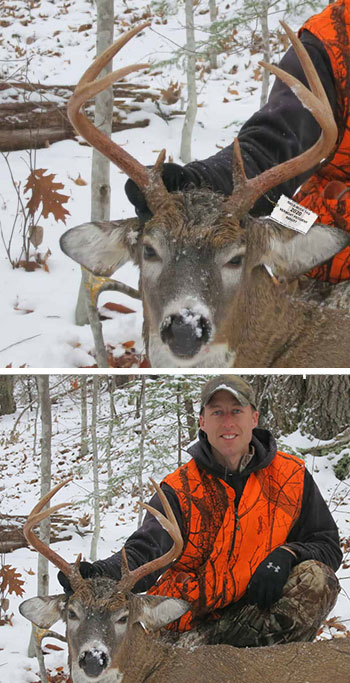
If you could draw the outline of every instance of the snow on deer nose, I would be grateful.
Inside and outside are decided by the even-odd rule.
[[[100,675],[107,667],[109,662],[109,658],[105,650],[96,647],[82,652],[79,658],[79,667],[83,669],[84,673],[89,677],[94,678]]]
[[[167,344],[174,355],[180,357],[189,358],[197,354],[202,346],[209,341],[212,327],[210,321],[202,314],[186,308],[177,313],[168,315],[163,321],[161,325],[161,338],[163,343]]]

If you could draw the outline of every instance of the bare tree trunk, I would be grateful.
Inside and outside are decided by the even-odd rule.
[[[16,404],[14,398],[14,385],[15,375],[5,375],[0,377],[0,415],[4,415],[9,414],[16,412]]]
[[[217,17],[217,13],[216,0],[209,0],[210,25],[211,23],[210,31],[212,35],[212,41],[216,33],[213,27],[213,25]],[[217,51],[216,47],[212,44],[209,50],[209,57],[210,69],[217,69]]]
[[[94,148],[92,156],[91,191],[91,220],[110,220],[110,161]],[[114,20],[114,5],[113,0],[97,0],[97,26],[96,55],[100,54],[113,43]],[[95,112],[95,125],[109,136],[111,136],[113,107],[113,90],[111,86],[96,97]],[[83,280],[80,287],[76,309],[76,324],[83,325],[91,321],[87,309],[86,294]],[[112,71],[112,63],[109,63],[101,72],[101,77]],[[98,335],[98,327],[96,330]]]
[[[139,452],[138,484],[139,492],[139,502],[142,503],[143,501],[143,476],[144,454],[145,435],[146,413],[146,382],[145,375],[141,375],[141,392],[140,399],[141,421],[140,447]],[[140,527],[142,522],[143,513],[143,509],[140,504],[139,508],[138,519],[138,527]]]
[[[265,62],[270,62],[271,53],[270,50],[269,35],[268,18],[269,0],[265,0],[262,4],[262,9],[260,17],[260,22],[262,31],[263,51],[263,58]],[[268,70],[264,67],[263,76],[261,93],[260,104],[260,108],[266,104],[268,96],[269,82],[270,74]]]
[[[184,392],[184,404],[186,412],[186,416],[187,428],[190,441],[193,441],[196,437],[198,428],[198,424],[195,415],[193,403],[191,396],[186,393],[189,388],[189,386],[185,383],[183,388]]]
[[[38,375],[37,379],[38,383],[41,417],[41,437],[40,441],[41,449],[41,486],[40,497],[43,497],[50,490],[51,484],[51,447],[52,425],[51,407],[49,383],[49,375]],[[38,553],[38,595],[43,596],[48,595],[49,581],[48,560]],[[44,543],[49,544],[50,534],[50,517],[40,522],[40,537]]]
[[[87,413],[87,379],[85,375],[80,376],[81,390],[81,434],[80,453],[80,457],[87,455],[88,451],[88,436]]]
[[[177,466],[180,467],[182,463],[182,436],[181,413],[181,383],[178,383],[177,386],[176,398],[177,420],[177,449],[178,451]]]
[[[100,377],[96,373],[93,377],[92,413],[91,424],[92,445],[93,455],[93,475],[94,497],[94,528],[91,542],[90,555],[91,562],[97,560],[97,546],[100,533],[100,518],[99,501],[100,497],[99,492],[98,465],[97,425],[97,411]]]
[[[41,416],[41,485],[40,496],[42,497],[50,490],[51,484],[51,447],[52,425],[51,405],[49,383],[49,375],[37,375],[37,382]],[[38,571],[37,592],[38,596],[47,596],[49,592],[49,575],[48,560],[39,553],[38,556]],[[33,628],[28,650],[28,657],[38,656],[42,682],[45,683],[45,671],[43,661],[34,635]],[[50,544],[50,517],[40,522],[40,527],[39,538],[46,544]]]
[[[39,400],[36,405],[35,419],[34,423],[33,442],[33,456],[36,456],[37,442],[37,437],[38,431],[37,433],[38,424],[39,408],[40,408],[39,404]]]
[[[303,416],[302,429],[317,438],[322,439],[331,439],[335,437],[350,425],[350,379],[349,375],[330,375],[308,375],[305,380],[306,388],[306,398],[303,407]]]
[[[181,160],[185,163],[191,162],[191,142],[193,127],[195,122],[197,110],[196,75],[196,48],[194,30],[194,21],[193,0],[185,0],[186,28],[187,73],[187,86],[188,100],[182,133],[180,156]]]
[[[110,506],[112,502],[112,479],[113,475],[111,459],[111,450],[112,444],[114,423],[116,416],[116,412],[114,402],[114,388],[115,384],[114,380],[114,376],[108,378],[108,387],[110,402],[110,415],[109,420],[107,441],[106,450],[107,469],[108,481],[108,487],[107,502]]]

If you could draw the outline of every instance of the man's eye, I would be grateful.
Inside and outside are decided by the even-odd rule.
[[[145,260],[155,260],[159,258],[157,253],[155,249],[151,246],[146,244],[143,247],[143,256]]]
[[[226,264],[227,266],[232,267],[238,267],[242,265],[243,257],[243,255],[234,255]]]

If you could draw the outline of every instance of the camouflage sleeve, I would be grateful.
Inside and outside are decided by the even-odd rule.
[[[267,104],[249,118],[238,134],[247,177],[254,177],[264,170],[295,156],[309,148],[317,139],[320,133],[320,128],[310,112],[304,107],[288,87],[277,78],[271,90]],[[233,145],[231,144],[218,153],[206,159],[189,163],[184,168],[192,173],[194,185],[206,185],[213,189],[228,195],[232,192],[232,167]],[[315,65],[334,112],[336,112],[336,93],[334,77],[329,57],[321,41],[307,31],[303,31],[301,38]],[[313,174],[311,170],[273,189],[268,193],[269,199],[264,196],[258,200],[252,212],[258,215],[267,215],[271,213],[272,207],[271,201],[276,202],[282,193],[292,197],[301,183]],[[290,48],[282,59],[280,66],[306,84],[306,79],[294,49]]]
[[[331,567],[335,571],[339,568],[342,558],[338,530],[335,522],[324,499],[310,473],[306,470],[302,505],[300,517],[288,536],[285,546],[286,545],[296,553],[298,563],[311,559],[320,561]]]
[[[166,553],[171,547],[173,542],[167,531],[163,529],[154,516],[150,513],[146,512],[143,522],[139,529],[132,534],[125,543],[125,546],[130,570],[142,565]],[[121,578],[121,550],[103,560],[98,560],[93,564],[100,569],[101,573],[117,580]],[[176,495],[172,488],[163,483],[162,487],[168,499],[177,519],[181,532],[182,530],[182,518],[179,503]],[[132,592],[140,592],[145,591],[155,583],[158,577],[167,567],[163,567],[160,571],[150,574],[136,584]],[[149,502],[151,506],[164,513],[162,505],[156,493]]]

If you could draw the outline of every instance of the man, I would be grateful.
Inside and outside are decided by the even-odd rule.
[[[266,645],[294,640],[313,640],[323,620],[335,603],[339,588],[334,571],[339,567],[342,555],[336,525],[315,483],[301,459],[278,451],[274,440],[269,431],[257,427],[259,415],[252,386],[236,375],[223,375],[207,381],[202,387],[199,440],[190,448],[191,460],[163,480],[162,487],[176,516],[184,541],[182,555],[159,576],[152,573],[137,584],[134,590],[183,598],[189,601],[191,609],[170,627],[176,639],[185,632],[196,633],[202,642],[217,643],[222,642],[238,646]],[[142,526],[125,543],[130,570],[162,555],[172,546],[172,540],[153,515],[147,512]],[[80,570],[84,577],[103,574],[120,579],[120,552],[110,557],[93,563],[81,563]],[[151,501],[152,507],[163,510],[156,494]],[[59,578],[63,586],[69,590],[67,579],[60,573]]]
[[[339,131],[338,143],[332,156],[317,167],[274,188],[256,202],[252,213],[259,216],[269,215],[281,194],[292,197],[299,186],[305,183],[294,199],[319,215],[318,222],[350,230],[350,87],[350,0],[337,0],[306,22],[298,33],[316,68],[332,108]],[[296,97],[288,86],[276,79],[266,105],[244,124],[238,135],[247,177],[254,177],[263,171],[300,154],[315,143],[320,134],[320,129],[315,119]],[[194,187],[207,186],[228,196],[232,191],[232,162],[233,152],[232,144],[213,156],[203,160],[191,162],[183,167],[173,163],[164,164],[163,179],[169,192]],[[333,283],[350,278],[350,247],[345,248],[330,261],[313,269],[309,274],[313,277]],[[126,193],[142,220],[147,220],[151,215],[142,193],[132,181],[128,180],[125,187]],[[292,46],[281,61],[280,66],[307,85],[306,78]]]

